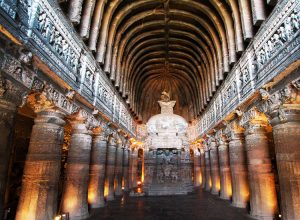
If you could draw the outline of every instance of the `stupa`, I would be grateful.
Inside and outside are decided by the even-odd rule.
[[[143,190],[148,196],[163,195],[182,195],[192,191],[192,159],[191,161],[187,137],[187,129],[188,125],[184,118],[173,113],[173,109],[177,101],[171,101],[169,93],[164,91],[161,96],[161,100],[158,102],[161,108],[161,113],[153,116],[148,120],[147,127],[148,136],[146,141],[144,159],[144,166],[145,172]]]

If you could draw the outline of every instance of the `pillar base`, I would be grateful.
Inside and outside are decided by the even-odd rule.
[[[123,195],[123,191],[121,189],[119,192],[119,190],[115,192],[115,196],[122,196]]]
[[[234,203],[233,201],[232,206],[239,208],[246,208],[247,206],[247,204],[245,203]]]
[[[73,220],[81,220],[88,219],[89,218],[89,214],[82,216],[72,216],[71,220],[72,219]]]
[[[106,205],[105,201],[104,200],[100,201],[98,204],[94,204],[90,206],[92,208],[90,209],[95,209],[105,207]]]
[[[232,198],[228,196],[220,196],[221,199],[226,200],[230,200]]]
[[[219,191],[211,190],[211,194],[215,195],[219,195]]]
[[[264,216],[256,215],[252,215],[251,211],[250,213],[250,216],[253,218],[261,220],[274,220],[275,216]]]
[[[115,197],[113,196],[107,196],[107,200],[106,198],[107,201],[111,201],[115,200]]]

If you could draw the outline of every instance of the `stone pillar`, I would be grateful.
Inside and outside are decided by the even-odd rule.
[[[271,111],[271,123],[273,127],[273,134],[275,146],[276,157],[280,187],[281,203],[282,219],[300,219],[300,143],[300,101],[299,97],[300,97],[299,91],[294,86],[289,84],[282,93],[278,92],[271,97],[273,104]]]
[[[133,149],[132,152],[132,186],[133,188],[137,187],[137,173],[138,157],[138,151],[137,149]]]
[[[11,100],[5,97],[7,92],[5,87],[6,81],[0,77],[0,92],[4,94],[0,94],[0,218],[3,216],[5,203],[5,195],[8,172],[9,162],[10,157],[11,153],[13,129],[14,124],[14,120],[16,113],[16,104]]]
[[[212,181],[211,189],[211,193],[214,195],[218,195],[220,190],[220,180],[219,163],[218,150],[216,141],[214,137],[210,137],[209,139],[210,155],[210,160],[211,178],[211,183]]]
[[[93,130],[93,141],[91,151],[90,176],[89,174],[88,200],[91,207],[92,208],[97,208],[104,207],[105,205],[104,195],[105,173],[106,156],[107,148],[107,137],[103,128],[98,127],[94,129]]]
[[[211,177],[210,162],[210,157],[209,150],[206,146],[205,151],[205,176],[206,174],[205,189],[206,191],[210,191],[211,189]]]
[[[43,219],[52,220],[57,212],[57,198],[61,164],[61,154],[64,135],[64,131],[63,127],[65,123],[63,119],[64,115],[60,111],[56,110],[52,104],[46,98],[44,94],[32,94],[30,99],[34,105],[33,107],[37,115],[34,121],[34,125],[32,129],[31,137],[23,174],[22,187],[17,210],[16,217],[17,220],[22,220],[26,219],[35,220]]]
[[[205,187],[206,179],[205,168],[206,170],[205,166],[206,168],[205,163],[205,152],[203,148],[200,148],[200,166],[201,170],[202,178],[201,188],[204,189]]]
[[[128,164],[129,162],[128,167],[128,181],[129,189],[132,189],[133,187],[132,174],[133,176],[132,171],[132,150],[129,144],[128,153]]]
[[[121,139],[118,139],[117,144],[116,154],[115,169],[115,195],[118,196],[122,195],[122,188],[123,166],[123,154],[124,150],[123,146],[122,141]]]
[[[227,139],[225,135],[221,135],[219,138],[219,147],[218,145],[220,172],[220,181],[221,185],[220,190],[220,197],[227,200],[231,199],[232,193],[231,174],[230,169],[229,154],[228,143]]]
[[[107,150],[107,154],[106,171],[106,176],[108,184],[108,191],[107,200],[110,201],[114,200],[114,186],[115,168],[116,150],[116,141],[114,136],[112,134],[109,138]]]
[[[200,153],[197,147],[196,149],[195,147],[194,152],[194,187],[199,187],[202,182],[201,170],[200,163]]]
[[[251,215],[255,218],[262,219],[266,219],[273,220],[277,211],[277,199],[275,185],[275,179],[273,171],[272,173],[272,168],[269,145],[267,134],[268,125],[266,116],[256,110],[255,106],[254,108],[249,110],[248,114],[250,114],[250,119],[247,123],[246,138],[246,146],[248,165],[248,171],[250,191],[250,199]]]
[[[70,142],[70,146],[68,154],[66,171],[66,175],[64,185],[64,189],[62,197],[62,203],[61,207],[63,213],[69,213],[70,219],[84,219],[89,216],[88,209],[88,191],[89,171],[90,157],[92,137],[91,136],[91,131],[88,130],[85,122],[86,118],[81,110],[76,113],[70,117],[70,123],[72,127],[72,133]]]
[[[128,148],[128,145],[125,145],[123,159],[123,171],[124,187],[124,191],[129,191],[129,154],[130,152]]]
[[[242,208],[246,207],[249,201],[249,191],[248,176],[247,163],[245,147],[244,133],[244,129],[238,126],[236,122],[232,122],[232,124],[228,126],[230,136],[229,147],[230,168],[231,172],[232,190],[232,202],[233,206]]]

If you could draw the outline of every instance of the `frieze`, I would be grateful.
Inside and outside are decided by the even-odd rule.
[[[213,104],[209,105],[196,124],[199,136],[204,135],[207,131],[213,128],[209,126],[211,118],[211,112],[216,112],[215,125],[219,122],[231,112],[235,110],[242,102],[253,96],[255,91],[261,89],[261,87],[282,71],[278,66],[284,62],[285,67],[296,60],[300,58],[299,47],[300,49],[300,38],[299,34],[300,24],[300,2],[295,0],[290,1],[283,1],[277,4],[270,17],[263,25],[264,28],[260,29],[257,35],[249,45],[245,52],[240,59],[235,65],[227,77],[227,82],[219,88],[212,101]],[[268,107],[266,103],[257,106],[258,111],[265,112]],[[246,122],[252,113],[251,112],[243,114],[242,124]],[[218,98],[221,94],[222,99],[221,108]]]
[[[0,7],[13,19],[17,18],[16,17],[17,5],[17,1],[15,0],[0,0]]]

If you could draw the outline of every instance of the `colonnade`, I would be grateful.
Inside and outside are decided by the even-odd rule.
[[[34,110],[36,116],[34,120],[22,181],[22,186],[16,215],[16,219],[53,219],[57,214],[62,213],[68,214],[70,219],[86,219],[89,215],[89,209],[103,207],[106,201],[112,200],[117,196],[122,195],[123,190],[127,191],[132,187],[136,187],[137,155],[137,150],[131,143],[128,136],[125,132],[110,126],[108,122],[100,121],[102,122],[94,126],[88,119],[87,115],[80,109],[69,115],[60,109],[42,92],[30,94],[26,106]],[[64,126],[68,123],[72,126],[72,130],[66,165],[64,172],[63,189],[61,198],[59,198],[58,191],[59,184],[61,173],[61,164],[62,148],[64,140]],[[12,122],[17,112],[17,104],[8,100],[12,96],[7,89],[7,96],[0,97],[0,105],[1,117]],[[1,131],[6,138],[0,140],[9,147],[9,137],[14,127],[1,123]],[[105,180],[109,183],[108,195],[104,196]],[[4,178],[1,178],[1,197],[3,192]],[[4,171],[7,167],[7,163],[0,167]],[[7,176],[1,170],[1,176]]]
[[[296,84],[290,83],[282,89],[261,98],[259,102],[249,107],[241,114],[240,110],[228,120],[221,123],[193,144],[195,155],[194,161],[195,171],[194,176],[202,176],[201,182],[197,182],[200,178],[195,178],[195,186],[200,186],[213,194],[218,195],[223,199],[227,200],[231,200],[233,206],[243,208],[250,207],[250,215],[255,218],[260,219],[273,219],[280,213],[283,219],[300,219],[300,175],[298,171],[300,167],[299,147],[300,137],[300,91]],[[276,184],[275,175],[278,175],[280,192],[276,192]],[[275,150],[276,161],[272,162],[272,156]],[[273,169],[277,165],[278,170]]]

